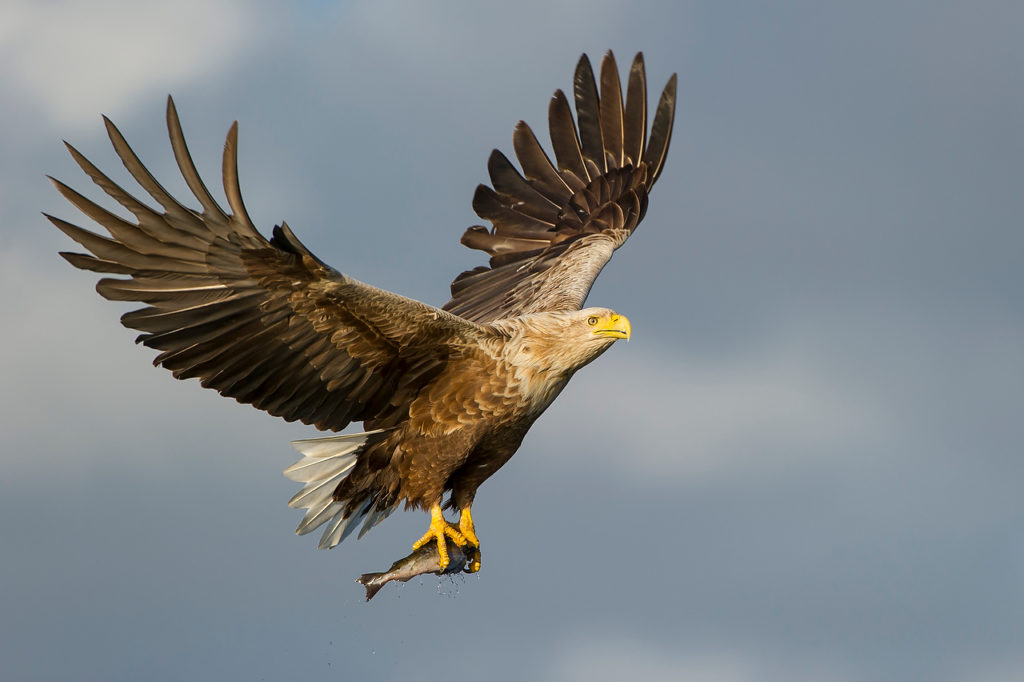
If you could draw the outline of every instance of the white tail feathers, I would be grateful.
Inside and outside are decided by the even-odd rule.
[[[327,523],[317,548],[328,549],[338,544],[354,531],[359,523],[352,523],[366,516],[360,537],[390,514],[394,507],[381,511],[370,512],[371,502],[367,501],[355,513],[345,516],[345,503],[334,500],[333,494],[339,482],[345,478],[356,464],[359,455],[370,438],[386,430],[377,430],[368,432],[292,441],[291,445],[305,456],[283,471],[284,475],[305,485],[287,504],[293,508],[304,508],[308,511],[295,531],[299,535],[306,534]]]

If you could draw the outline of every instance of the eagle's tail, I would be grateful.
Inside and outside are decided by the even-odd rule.
[[[338,485],[351,471],[363,450],[380,440],[380,436],[391,429],[382,429],[368,432],[292,441],[291,445],[305,456],[283,471],[284,475],[306,485],[287,503],[290,507],[308,509],[296,532],[301,535],[311,532],[327,522],[326,527],[318,545],[320,549],[331,549],[351,534],[359,524],[354,522],[365,517],[360,537],[390,514],[394,507],[383,510],[370,511],[371,503],[368,499],[361,508],[347,515],[345,511],[346,503],[333,499],[333,494]]]

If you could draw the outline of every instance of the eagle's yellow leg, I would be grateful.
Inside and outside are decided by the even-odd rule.
[[[480,544],[476,534],[472,519],[470,505],[460,510],[459,530],[466,540],[472,547],[469,565],[465,572],[472,573],[479,571],[481,567],[481,559]]]
[[[440,571],[445,571],[450,561],[447,550],[445,536],[450,537],[460,547],[465,545],[467,541],[463,534],[452,525],[447,522],[444,518],[440,504],[435,504],[430,508],[431,520],[429,529],[413,546],[414,551],[419,549],[431,540],[436,541],[438,550]]]

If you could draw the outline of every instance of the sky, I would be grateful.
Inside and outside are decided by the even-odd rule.
[[[1000,682],[1024,679],[1024,224],[1024,6],[1015,2],[451,2],[247,3],[8,0],[0,8],[0,281],[3,327],[0,358],[0,665],[11,680],[400,679],[427,674],[497,680],[863,681]],[[641,227],[601,275],[588,301],[629,315],[634,335],[581,372],[532,430],[515,458],[482,487],[473,511],[484,554],[480,574],[389,585],[369,604],[353,578],[405,555],[428,521],[419,511],[395,515],[364,538],[325,552],[293,532],[302,514],[285,506],[297,486],[280,474],[297,456],[287,442],[316,434],[171,377],[117,320],[128,308],[96,296],[94,275],[73,269],[55,254],[76,246],[43,219],[41,210],[89,226],[47,183],[48,173],[97,200],[101,198],[60,144],[66,139],[117,180],[128,180],[106,139],[100,113],[112,118],[163,185],[186,200],[164,129],[165,97],[173,93],[196,164],[214,188],[227,126],[240,121],[240,179],[249,213],[265,233],[283,219],[318,256],[352,277],[437,305],[446,301],[449,280],[482,259],[458,244],[492,147],[510,154],[513,125],[525,118],[544,139],[547,101],[556,88],[568,89],[581,52],[596,60],[609,48],[623,67],[642,49],[652,101],[672,72],[679,75],[679,98],[672,147]]]

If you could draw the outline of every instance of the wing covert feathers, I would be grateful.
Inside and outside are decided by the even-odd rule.
[[[600,62],[600,88],[586,54],[578,62],[573,83],[574,119],[567,96],[559,89],[549,104],[549,126],[554,162],[544,151],[529,126],[521,120],[515,127],[512,146],[523,172],[517,171],[508,158],[495,149],[487,163],[492,186],[479,185],[473,197],[473,209],[493,227],[472,226],[463,235],[462,244],[489,254],[489,264],[462,273],[451,283],[451,299],[443,308],[473,322],[487,322],[506,317],[548,310],[581,309],[595,279],[616,248],[623,244],[644,216],[649,192],[662,171],[671,138],[676,98],[676,76],[672,75],[661,94],[648,137],[646,80],[642,53],[636,55],[629,72],[624,101],[615,58],[609,51]]]
[[[358,282],[328,267],[301,244],[285,223],[275,229],[269,242],[258,232],[246,212],[239,187],[237,164],[237,124],[231,127],[224,150],[222,180],[231,213],[222,209],[200,178],[189,153],[172,99],[168,99],[167,120],[173,153],[186,184],[202,208],[195,211],[176,200],[150,174],[113,123],[104,118],[111,143],[128,172],[161,208],[155,209],[136,199],[68,144],[72,157],[93,182],[134,216],[135,223],[119,217],[55,179],[56,189],[85,215],[105,228],[110,236],[99,235],[53,216],[47,218],[90,253],[61,253],[74,267],[126,277],[104,277],[97,285],[98,293],[111,300],[144,302],[145,307],[123,315],[122,323],[143,333],[136,340],[161,352],[154,360],[180,378],[198,377],[203,385],[275,415],[337,431],[353,421],[386,420],[443,369],[452,346],[476,340],[481,327],[427,305]]]

